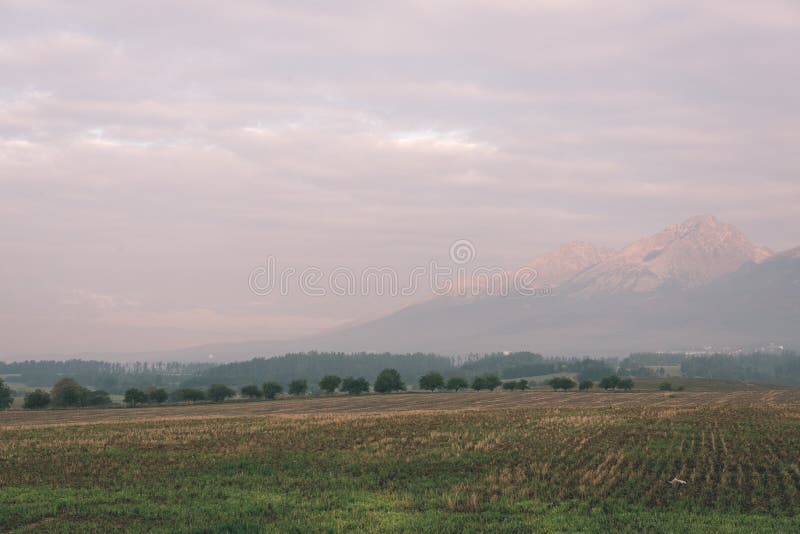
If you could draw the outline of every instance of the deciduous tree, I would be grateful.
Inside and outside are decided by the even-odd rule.
[[[469,387],[468,383],[465,378],[459,377],[452,377],[447,380],[446,385],[446,389],[453,391],[457,391],[461,389],[465,389]]]
[[[319,382],[319,386],[321,390],[329,394],[333,394],[340,385],[342,381],[340,377],[336,375],[325,375]]]
[[[215,402],[222,402],[227,399],[235,396],[235,391],[229,387],[225,385],[221,384],[214,384],[208,387],[207,395],[209,399]]]
[[[12,393],[10,388],[0,377],[0,410],[8,409],[12,405],[13,401]]]
[[[194,402],[198,401],[205,400],[206,397],[205,392],[199,389],[191,388],[184,388],[179,391],[178,398],[183,401]]]
[[[150,387],[147,391],[148,402],[159,404],[166,402],[168,398],[168,394],[166,390],[162,388]]]
[[[357,378],[349,377],[345,377],[342,382],[341,389],[346,392],[353,395],[357,395],[369,391],[369,382],[365,378],[361,377]]]
[[[444,388],[445,384],[444,378],[440,373],[436,372],[431,372],[419,378],[419,385],[420,389],[432,391]]]
[[[486,380],[484,376],[477,376],[472,381],[471,388],[477,391],[484,390],[482,389],[487,389]]]
[[[24,403],[23,407],[26,409],[41,409],[46,407],[50,404],[51,400],[50,394],[48,392],[41,389],[37,389],[26,394],[24,398]]]
[[[290,382],[288,388],[288,394],[293,395],[299,396],[300,395],[305,395],[308,389],[308,385],[306,379],[295,379]]]
[[[147,402],[147,397],[146,393],[141,390],[137,388],[131,388],[126,390],[124,394],[124,402],[134,407],[138,404],[141,404]]]
[[[262,390],[265,398],[271,400],[275,399],[278,394],[282,393],[283,389],[279,383],[270,381],[266,382],[262,385]]]
[[[629,391],[634,387],[634,383],[632,379],[628,378],[624,378],[626,379],[620,379],[618,385],[619,388],[625,390],[625,391]]]
[[[106,406],[112,403],[109,393],[103,390],[87,390],[85,394],[85,405],[90,406]]]
[[[602,378],[598,386],[604,390],[615,389],[619,386],[620,380],[619,376],[615,375],[610,375]]]
[[[555,390],[561,389],[565,391],[573,388],[577,385],[571,378],[567,377],[554,377],[548,382],[551,387]]]
[[[241,388],[240,392],[243,397],[247,397],[251,399],[259,398],[263,396],[262,389],[255,385],[249,385]]]
[[[374,386],[374,391],[381,393],[388,393],[390,392],[404,390],[405,386],[398,371],[395,369],[385,369],[380,372],[375,381]]]
[[[72,378],[65,377],[55,383],[50,393],[51,397],[51,402],[54,406],[61,407],[72,407],[85,405],[87,390]]]

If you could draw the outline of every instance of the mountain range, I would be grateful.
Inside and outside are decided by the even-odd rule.
[[[345,330],[309,338],[293,348],[354,351],[364,350],[419,351],[458,354],[504,350],[532,350],[552,355],[624,355],[633,351],[688,350],[703,347],[734,347],[755,348],[771,344],[800,347],[800,247],[778,254],[752,242],[736,228],[709,215],[696,216],[614,251],[584,242],[572,242],[532,260],[525,267],[537,270],[536,287],[549,289],[543,296],[528,296],[517,293],[504,296],[482,295],[478,298],[466,298],[456,295],[438,298],[403,309],[388,316]]]
[[[464,297],[459,291],[404,308],[385,317],[340,330],[289,341],[253,341],[200,346],[174,351],[113,355],[121,359],[204,360],[212,353],[219,360],[233,360],[310,350],[354,352],[414,352],[460,354],[528,350],[554,356],[623,356],[636,351],[686,351],[705,347],[754,349],[767,345],[799,348],[800,340],[800,247],[778,253],[751,242],[742,232],[710,215],[696,216],[616,250],[581,241],[571,242],[532,260],[522,267],[537,274],[533,286],[538,290],[534,296],[513,291],[503,295],[491,294],[482,284],[472,281],[458,288],[478,287],[479,291]]]
[[[722,223],[712,216],[696,216],[678,225],[673,225],[654,235],[637,240],[619,251],[612,252],[593,248],[584,256],[588,259],[598,259],[576,272],[561,274],[571,291],[590,296],[601,294],[633,292],[640,293],[651,292],[667,285],[682,289],[689,289],[703,286],[751,262],[760,263],[773,255],[768,248],[751,243],[745,235],[731,225]]]

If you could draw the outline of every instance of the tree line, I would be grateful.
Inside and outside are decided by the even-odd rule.
[[[595,387],[595,383],[591,380],[582,380],[578,382],[569,377],[562,376],[555,377],[547,381],[547,384],[551,386],[556,391],[560,390],[567,391],[576,387],[581,391],[587,391]],[[609,375],[601,379],[597,385],[599,389],[610,390],[617,390],[630,391],[635,386],[634,381],[630,378],[623,378],[617,375]]]
[[[253,376],[267,376],[278,383],[287,384],[298,376],[304,377],[311,383],[316,383],[326,375],[336,375],[342,377],[369,377],[378,375],[383,369],[391,368],[397,370],[401,376],[407,379],[414,379],[430,371],[435,371],[445,374],[456,374],[458,370],[451,358],[432,354],[356,353],[352,354],[337,352],[313,352],[291,353],[270,358],[256,358],[247,361],[227,363],[206,370],[193,377],[188,378],[182,383],[182,387],[201,387],[219,383],[241,386],[250,384]]]
[[[50,391],[39,389],[29,392],[24,397],[23,408],[30,409],[81,407],[101,407],[113,404],[107,391],[87,389],[72,378],[61,378]],[[170,402],[221,402],[237,396],[237,390],[224,384],[213,384],[206,389],[196,388],[178,388],[169,393],[166,389],[153,386],[144,389],[130,388],[124,392],[123,402],[132,407]],[[331,395],[338,392],[354,395],[371,392],[386,393],[405,391],[407,387],[397,369],[388,368],[382,370],[372,384],[363,377],[348,376],[343,378],[332,374],[323,376],[317,384],[320,392]],[[527,390],[530,383],[525,379],[503,381],[496,374],[486,373],[475,377],[470,381],[463,377],[453,376],[448,378],[436,371],[430,371],[418,379],[418,389],[429,391],[494,390],[500,387],[505,390]],[[268,381],[260,385],[252,384],[240,387],[238,395],[242,398],[274,400],[285,391],[280,382]],[[562,376],[553,378],[546,382],[555,390],[567,391],[576,387],[583,391],[593,388],[595,382],[586,380],[577,383],[570,377]],[[612,375],[600,380],[598,387],[607,390],[630,390],[635,385],[631,379]],[[293,379],[288,383],[287,392],[288,396],[304,396],[310,391],[307,379]],[[9,408],[13,399],[11,389],[0,378],[0,409]]]
[[[242,362],[233,362],[208,369],[184,381],[182,385],[186,387],[206,386],[217,383],[231,384],[238,386],[247,385],[253,376],[269,376],[282,383],[286,383],[297,376],[304,376],[314,383],[327,375],[350,376],[375,376],[381,369],[394,368],[407,380],[416,381],[421,376],[429,372],[437,372],[443,375],[462,375],[470,380],[483,375],[494,375],[504,380],[559,373],[577,373],[579,380],[598,380],[615,372],[617,366],[613,361],[587,358],[563,359],[546,359],[540,354],[528,352],[496,353],[480,356],[476,355],[461,361],[433,354],[354,353],[310,352],[306,353],[293,353],[271,358],[257,358]]]
[[[336,388],[347,393],[365,387],[358,377],[374,376],[384,369],[396,369],[404,381],[414,382],[430,372],[444,376],[462,376],[435,389],[454,389],[462,378],[468,384],[457,388],[490,389],[498,385],[485,381],[486,376],[498,376],[504,389],[523,389],[523,382],[533,376],[569,373],[576,377],[574,388],[580,389],[582,383],[599,381],[611,375],[626,377],[666,376],[665,366],[680,366],[682,376],[703,378],[742,380],[789,385],[800,385],[800,354],[792,350],[774,353],[760,352],[738,355],[714,354],[635,353],[622,360],[582,358],[562,359],[546,359],[540,354],[529,352],[493,353],[456,359],[430,354],[354,353],[292,353],[272,358],[256,358],[248,361],[223,364],[164,362],[115,363],[88,360],[0,362],[0,375],[14,377],[9,381],[40,389],[31,398],[31,403],[45,404],[47,389],[66,377],[91,386],[73,402],[80,406],[103,406],[110,394],[124,394],[133,388],[148,397],[144,403],[159,402],[150,398],[149,388],[169,391],[167,401],[208,400],[208,388],[220,383],[237,389],[251,384],[253,376],[269,376],[274,383],[288,386],[298,376],[304,376],[308,384],[315,384],[327,376],[350,377],[351,381]],[[0,409],[3,402],[6,388],[0,391]],[[143,403],[141,395],[133,394],[137,404]]]
[[[38,409],[50,406],[57,407],[100,407],[112,404],[109,393],[103,390],[93,390],[80,385],[74,378],[64,377],[57,382],[50,391],[38,389],[27,393],[24,398],[23,407],[27,409]]]
[[[615,372],[616,368],[616,362],[602,359],[593,359],[588,357],[559,359],[546,359],[541,354],[529,352],[513,352],[511,353],[494,353],[483,356],[474,356],[468,359],[460,365],[460,370],[468,374],[483,373],[493,373],[505,379],[564,373],[576,373],[579,380],[598,380]]]

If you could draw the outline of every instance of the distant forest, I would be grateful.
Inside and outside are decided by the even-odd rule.
[[[231,363],[208,369],[185,382],[185,387],[207,386],[214,383],[241,385],[252,383],[254,377],[266,377],[280,383],[287,383],[292,379],[300,377],[315,383],[325,375],[357,376],[374,377],[384,368],[395,368],[406,383],[416,383],[421,375],[434,371],[443,374],[446,378],[455,376],[469,378],[488,373],[495,374],[504,379],[510,379],[565,372],[578,373],[579,380],[595,380],[614,373],[615,366],[603,360],[582,359],[562,360],[545,359],[542,355],[528,352],[500,353],[472,357],[460,364],[450,358],[432,354],[422,354],[360,353],[356,354],[311,352],[293,354],[272,358],[259,358],[244,362]]]
[[[800,385],[800,353],[793,351],[774,352],[766,353],[758,352],[738,355],[722,354],[707,354],[709,355],[643,353],[633,354],[621,362],[620,368],[630,373],[648,373],[658,375],[658,367],[680,365],[681,375],[689,377],[738,380],[786,385]]]
[[[522,378],[559,373],[577,373],[578,380],[596,380],[615,373],[616,367],[616,360],[608,360],[592,359],[587,357],[579,359],[547,359],[539,354],[528,352],[518,352],[514,353],[496,353],[470,359],[460,365],[459,370],[469,376],[487,373],[494,373],[504,379]]]
[[[71,359],[64,361],[26,361],[7,363],[0,362],[0,377],[5,376],[7,382],[23,384],[30,387],[43,387],[48,388],[62,378],[71,377],[81,384],[112,393],[121,393],[132,387],[144,388],[150,386],[170,388],[177,387],[185,380],[211,367],[209,363],[149,362],[116,363],[92,360]]]
[[[792,350],[779,353],[689,355],[668,353],[634,353],[622,360],[582,358],[554,359],[530,352],[500,353],[472,356],[459,361],[435,354],[349,353],[319,352],[296,353],[270,358],[261,358],[224,364],[196,363],[114,363],[88,360],[0,362],[0,377],[5,377],[6,382],[48,388],[61,378],[71,377],[83,385],[119,394],[130,388],[143,388],[154,386],[169,389],[199,387],[221,384],[237,387],[269,380],[286,386],[291,380],[304,379],[314,387],[324,375],[365,377],[371,380],[383,369],[395,368],[406,383],[415,384],[422,375],[435,371],[446,377],[471,378],[491,372],[505,380],[571,373],[579,380],[596,380],[612,374],[635,377],[666,376],[665,367],[674,371],[679,365],[681,374],[688,377],[739,380],[786,385],[800,385],[800,354]]]
[[[208,369],[185,381],[183,385],[187,387],[207,386],[216,383],[240,386],[267,380],[274,381],[284,385],[290,381],[299,378],[308,380],[312,384],[316,384],[324,375],[331,375],[373,378],[385,368],[395,368],[406,382],[414,383],[423,374],[434,371],[447,375],[453,374],[456,370],[452,359],[442,356],[431,354],[358,353],[354,354],[327,352],[309,352],[307,353],[293,353],[271,358],[258,358],[247,361],[230,363]]]

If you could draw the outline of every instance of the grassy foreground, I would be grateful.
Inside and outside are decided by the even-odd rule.
[[[290,413],[313,401],[284,402],[284,414],[207,413],[212,407],[181,411],[181,419],[167,418],[168,409],[146,412],[138,420],[56,424],[0,420],[0,531],[158,531],[171,532],[350,531],[520,532],[539,531],[800,531],[800,394],[794,391],[735,394],[717,393],[712,396],[642,394],[636,406],[624,395],[479,393],[463,394],[465,409],[426,411],[419,406],[460,398],[436,394],[346,399],[347,409],[310,414]],[[410,402],[411,408],[378,413],[382,404]],[[688,482],[675,488],[665,482],[676,476]],[[64,411],[64,422],[76,412]],[[264,402],[253,406],[279,406]]]

